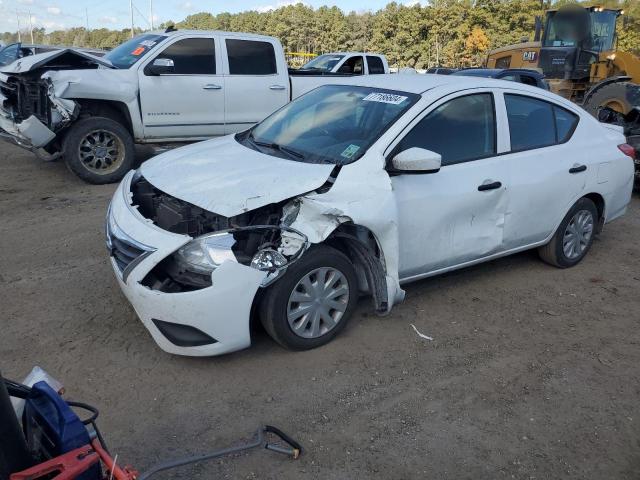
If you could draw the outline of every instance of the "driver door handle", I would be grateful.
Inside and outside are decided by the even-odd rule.
[[[587,170],[587,166],[585,165],[576,165],[569,169],[569,173],[573,174],[583,172]]]
[[[215,84],[207,84],[202,87],[202,88],[206,90],[221,90],[222,88],[222,86]]]
[[[269,88],[269,89],[274,90],[285,90],[286,88],[285,86],[281,85],[271,85]]]
[[[502,186],[501,182],[497,181],[490,183],[484,183],[478,186],[478,191],[484,191],[497,189],[501,187]]]

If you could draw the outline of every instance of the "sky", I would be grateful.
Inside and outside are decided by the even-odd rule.
[[[48,31],[86,25],[88,20],[88,28],[106,28],[115,29],[128,28],[131,22],[129,0],[0,0],[0,32],[17,30],[19,21],[22,30],[28,29],[30,16],[34,28],[43,27]],[[168,20],[179,21],[190,14],[205,11],[215,14],[226,11],[233,13],[248,10],[265,11],[296,2],[296,0],[235,0],[231,1],[193,0],[153,0],[153,16],[155,25]],[[346,11],[376,10],[384,6],[389,0],[304,0],[303,3],[315,7],[323,5],[336,5]],[[133,0],[134,8],[134,26],[144,29],[150,28],[150,0]]]

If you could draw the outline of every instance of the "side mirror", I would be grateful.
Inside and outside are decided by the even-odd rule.
[[[416,147],[412,147],[397,154],[392,160],[392,165],[395,170],[400,171],[418,173],[434,173],[440,170],[441,166],[441,155],[435,152],[425,149]]]
[[[156,76],[166,74],[170,74],[174,72],[174,62],[172,59],[162,58],[156,58],[151,65],[147,66],[146,71],[148,75]]]

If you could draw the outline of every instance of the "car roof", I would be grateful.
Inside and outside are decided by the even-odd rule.
[[[542,73],[533,69],[521,68],[507,68],[503,69],[493,68],[469,68],[461,70],[454,73],[457,76],[472,76],[483,77],[496,78],[503,73],[524,73],[534,75],[532,76],[545,77]]]
[[[319,55],[319,56],[330,55],[341,55],[345,56],[354,55],[359,55],[378,56],[382,56],[381,54],[368,52],[348,51],[339,51],[335,52],[331,52]]]
[[[459,76],[467,76],[490,77],[495,77],[504,71],[506,69],[475,68],[469,68],[463,69],[458,71],[453,74]]]
[[[227,37],[240,37],[245,38],[268,39],[274,40],[276,37],[265,35],[242,32],[234,32],[215,30],[188,30],[176,29],[168,32],[161,30],[156,30],[142,33],[137,36],[146,35],[160,35],[169,37],[176,36],[193,35],[191,36],[216,35],[223,35]]]
[[[454,86],[460,89],[489,87],[488,88],[507,85],[511,88],[514,84],[510,82],[490,78],[433,74],[417,74],[413,75],[399,74],[382,74],[380,75],[371,75],[345,78],[345,83],[351,85],[382,88],[386,89],[402,91],[409,93],[420,94],[428,90],[441,86]],[[533,89],[536,87],[529,87]]]

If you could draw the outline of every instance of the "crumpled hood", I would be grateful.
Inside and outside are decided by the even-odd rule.
[[[55,50],[32,55],[18,59],[0,68],[1,72],[12,74],[23,73],[48,65],[54,70],[57,62],[65,63],[74,60],[81,62],[86,65],[85,68],[94,68],[98,66],[106,67],[111,69],[115,68],[109,62],[98,57],[76,50],[70,48]]]
[[[319,188],[326,182],[334,166],[330,164],[309,164],[263,154],[243,146],[236,141],[233,135],[197,143],[164,153],[144,163],[141,167],[141,172],[145,179],[161,191],[214,213],[230,217],[273,203],[279,202]]]

